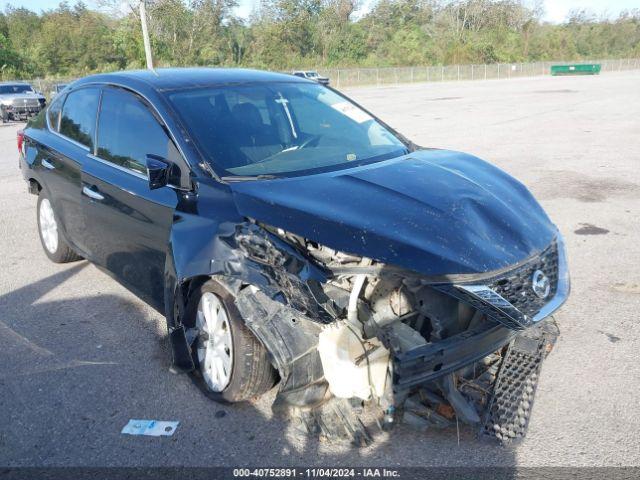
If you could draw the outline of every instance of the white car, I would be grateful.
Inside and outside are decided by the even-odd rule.
[[[38,92],[30,85],[26,83],[14,82],[5,82],[0,84],[0,106],[3,123],[12,120],[25,120],[39,113],[46,106],[46,100],[44,96]]]
[[[323,85],[329,85],[329,78],[321,76],[315,71],[304,71],[293,71],[292,74],[296,76],[308,79],[314,81]]]

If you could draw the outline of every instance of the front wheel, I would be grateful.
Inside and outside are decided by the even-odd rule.
[[[50,200],[42,190],[38,196],[37,211],[37,215],[39,236],[45,253],[49,259],[55,263],[66,263],[79,260],[82,258],[74,252],[62,236],[59,230],[58,218],[54,211]]]
[[[197,289],[192,295],[187,308],[187,319],[199,332],[192,349],[194,363],[197,367],[194,376],[197,384],[215,401],[238,402],[256,397],[268,391],[275,383],[277,376],[270,362],[265,348],[244,323],[234,303],[233,295],[218,283],[210,279]]]

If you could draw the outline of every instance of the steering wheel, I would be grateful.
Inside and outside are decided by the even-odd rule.
[[[321,137],[320,135],[313,135],[299,145],[290,147],[290,148],[269,156],[257,161],[252,163],[252,165],[260,164],[267,162],[271,160],[285,151],[292,150],[300,150],[307,147],[313,143],[318,141]]]

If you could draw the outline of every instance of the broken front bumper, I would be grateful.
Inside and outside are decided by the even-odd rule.
[[[385,415],[379,424],[384,428],[408,417],[423,422],[438,418],[438,426],[455,425],[457,420],[491,429],[501,440],[516,438],[527,422],[541,361],[558,334],[552,319],[546,319],[565,301],[569,292],[569,276],[561,237],[537,255],[507,269],[469,277],[429,278],[332,250],[252,224],[234,227],[217,245],[229,260],[215,264],[219,270],[211,273],[235,298],[235,303],[247,326],[266,348],[281,378],[274,408],[298,418],[309,431],[327,436],[348,434],[355,440],[368,437],[357,413],[361,407],[371,406]],[[540,272],[549,279],[545,296],[531,297],[534,277],[542,286]],[[180,324],[176,344],[184,345],[185,356],[189,356],[189,343]]]
[[[439,342],[419,347],[394,357],[394,387],[396,391],[405,390],[420,384],[435,380],[443,376],[461,369],[491,354],[507,344],[517,335],[517,331],[500,325],[492,327],[466,331],[456,336],[448,338]]]
[[[468,283],[437,285],[435,288],[474,306],[496,322],[495,324],[468,330],[435,343],[424,345],[398,355],[394,359],[394,389],[398,391],[431,381],[469,365],[487,356],[508,344],[522,331],[538,324],[551,315],[562,306],[568,297],[570,290],[570,280],[564,244],[560,234],[556,241],[542,253],[507,271],[490,278],[481,283]],[[539,298],[528,299],[527,295],[533,297],[534,293],[530,285],[524,285],[528,279],[530,284],[534,276],[545,268],[551,272],[551,284],[549,288],[550,300],[544,302]],[[503,287],[507,284],[501,279],[508,279],[511,286],[511,293]]]

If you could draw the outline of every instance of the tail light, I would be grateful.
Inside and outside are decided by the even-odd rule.
[[[24,134],[23,130],[18,130],[17,135],[17,143],[18,151],[21,153],[25,153],[23,152],[24,142]]]

